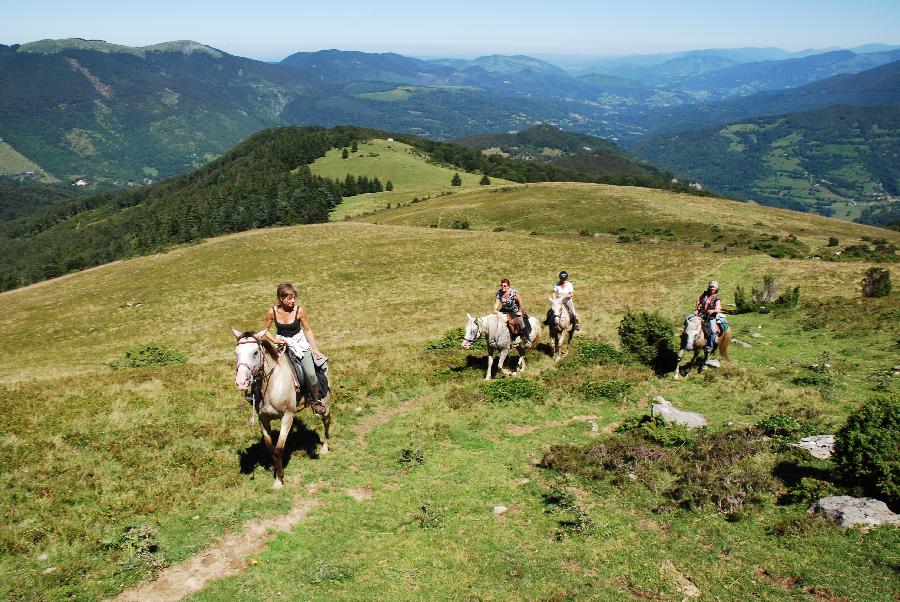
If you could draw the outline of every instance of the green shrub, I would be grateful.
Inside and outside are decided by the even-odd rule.
[[[401,449],[397,461],[400,466],[407,468],[417,465],[423,464],[425,460],[425,454],[423,448],[413,445]]]
[[[158,367],[186,363],[186,356],[182,353],[176,350],[151,344],[147,344],[135,348],[126,352],[123,357],[109,364],[111,368],[116,369],[131,368]]]
[[[866,273],[862,283],[862,291],[864,297],[879,297],[888,296],[892,289],[892,284],[890,274],[890,270],[886,268],[872,267]]]
[[[451,229],[455,229],[466,230],[470,228],[470,222],[466,219],[460,219],[458,220],[454,219],[449,223],[448,228]]]
[[[839,495],[841,492],[835,485],[828,481],[823,480],[810,477],[802,477],[797,485],[789,490],[788,495],[789,500],[793,503],[809,505],[824,497]]]
[[[520,401],[528,401],[539,404],[546,400],[548,393],[547,389],[535,382],[525,378],[510,378],[490,381],[482,384],[482,390],[487,401],[494,403],[510,403]]]
[[[673,335],[674,329],[672,322],[656,312],[647,312],[633,313],[629,311],[624,316],[618,328],[618,332],[623,350],[625,350],[641,363],[652,367],[659,373],[671,371],[677,363],[677,353]]]
[[[792,309],[796,307],[799,301],[800,295],[800,287],[789,288],[781,295],[776,297],[779,285],[778,279],[771,275],[764,275],[762,288],[752,287],[749,296],[743,286],[739,285],[735,288],[735,304],[737,313],[768,313],[777,309]]]
[[[833,459],[838,471],[850,484],[857,485],[895,507],[900,503],[900,394],[877,394],[849,416],[845,425],[836,433]]]
[[[835,247],[839,245],[839,239],[835,237],[830,237],[828,243],[828,247]]]
[[[675,423],[668,423],[660,417],[645,414],[640,416],[633,417],[624,421],[616,431],[635,434],[647,440],[665,447],[675,447],[685,445],[695,440],[703,429],[690,429],[683,425]]]
[[[587,339],[582,339],[578,338],[573,342],[574,352],[569,355],[569,362],[581,365],[605,365],[620,362],[623,354],[609,345]]]
[[[461,348],[461,344],[466,334],[465,329],[461,327],[457,327],[444,332],[441,339],[427,342],[425,346],[427,350],[437,350]],[[470,349],[486,350],[486,342],[483,337],[479,337],[473,344]]]
[[[605,381],[596,381],[588,379],[580,384],[578,388],[578,392],[585,401],[595,401],[599,399],[605,399],[610,401],[621,402],[625,400],[626,395],[634,385],[628,381],[614,379]]]

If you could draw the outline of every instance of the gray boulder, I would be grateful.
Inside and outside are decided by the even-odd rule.
[[[689,428],[698,428],[708,425],[706,418],[699,413],[683,411],[676,408],[667,400],[661,396],[654,397],[654,402],[651,407],[651,415],[660,417],[666,422],[680,424]]]
[[[809,508],[808,512],[819,514],[833,521],[841,528],[860,526],[865,529],[887,524],[900,525],[900,515],[891,512],[884,502],[870,498],[858,498],[850,496],[831,496],[820,499]]]
[[[789,444],[792,446],[807,450],[813,457],[821,459],[827,459],[832,456],[834,449],[835,441],[833,435],[817,435],[803,438],[797,443]]]

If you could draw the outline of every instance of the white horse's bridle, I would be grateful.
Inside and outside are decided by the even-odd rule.
[[[471,346],[481,335],[481,330],[482,326],[480,322],[480,318],[474,318],[473,320],[475,327],[474,333],[471,338],[464,336],[463,341]]]
[[[258,346],[260,353],[260,359],[258,364],[254,366],[246,362],[236,361],[236,370],[239,370],[241,366],[247,367],[250,373],[250,380],[248,388],[252,389],[255,378],[263,373],[265,360],[265,354],[261,342],[254,337],[245,337],[238,341],[237,346],[248,344],[254,344]]]

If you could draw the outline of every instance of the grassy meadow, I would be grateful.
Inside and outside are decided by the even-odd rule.
[[[897,362],[900,315],[896,296],[862,300],[858,286],[869,263],[776,258],[744,248],[723,252],[708,223],[722,223],[726,235],[793,234],[816,250],[837,236],[844,245],[875,234],[897,242],[898,234],[786,211],[635,188],[573,184],[477,187],[477,175],[465,174],[463,190],[353,221],[246,232],[108,265],[0,294],[1,467],[0,599],[106,599],[203,550],[250,519],[282,515],[300,500],[320,502],[296,528],[277,536],[236,575],[210,582],[190,600],[616,600],[625,599],[896,600],[900,530],[846,531],[804,518],[807,503],[784,501],[796,472],[829,473],[828,461],[799,461],[739,517],[725,517],[710,506],[693,510],[660,506],[661,485],[579,476],[542,467],[541,461],[554,444],[582,445],[621,437],[616,426],[646,413],[653,396],[662,395],[683,409],[705,413],[713,430],[754,425],[775,412],[803,414],[831,433],[877,387],[897,387],[887,374]],[[287,280],[296,284],[334,378],[332,454],[317,455],[322,423],[308,412],[300,415],[289,442],[285,489],[276,492],[256,427],[247,426],[248,406],[235,389],[231,327],[256,330],[273,301],[276,283]],[[723,301],[731,302],[735,286],[757,286],[768,273],[801,290],[800,306],[794,311],[730,316],[735,336],[751,347],[732,346],[732,362],[680,382],[633,363],[586,361],[581,350],[603,343],[619,346],[616,329],[625,311],[654,310],[678,323],[711,277],[721,281]],[[525,374],[483,385],[484,352],[458,348],[466,313],[487,314],[500,276],[509,276],[532,315],[543,316],[555,275],[563,267],[571,273],[584,326],[573,354],[555,365],[544,347],[531,353]],[[144,343],[176,349],[188,357],[184,365],[113,370],[108,365]],[[357,158],[327,157],[316,173],[343,178],[348,163],[379,160],[384,147],[362,145]],[[418,175],[361,168],[360,173],[394,181],[395,194],[415,194]],[[617,229],[672,229],[655,240],[618,243]],[[828,360],[829,382],[806,380],[809,364]],[[445,173],[421,178],[422,190],[440,192]],[[455,219],[469,220],[469,230],[422,227]],[[343,209],[350,216],[365,202],[354,196]],[[781,456],[770,450],[759,460],[774,467]]]
[[[347,159],[342,159],[342,149],[333,149],[317,160],[309,167],[315,175],[343,181],[346,175],[376,177],[385,185],[389,179],[395,188],[389,192],[362,194],[346,198],[331,214],[331,221],[339,221],[366,213],[384,209],[388,204],[392,206],[410,204],[414,198],[434,197],[463,189],[479,188],[480,175],[426,162],[426,158],[423,152],[407,144],[392,140],[373,139],[359,144],[357,153],[350,153]],[[455,173],[459,173],[462,182],[461,186],[452,186],[451,181]],[[510,184],[506,180],[494,178],[491,184]]]

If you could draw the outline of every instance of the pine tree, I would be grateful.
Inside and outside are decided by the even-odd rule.
[[[487,174],[484,174],[479,182],[480,185],[489,185],[491,182]]]
[[[354,153],[358,152],[358,145],[356,140],[354,140],[353,142],[352,140],[350,151]]]
[[[342,151],[342,159],[348,159],[349,155],[349,152],[347,148],[344,148]]]
[[[385,190],[388,191],[392,191],[394,187],[393,188],[393,184],[391,180],[387,180],[387,181],[385,185]]]
[[[462,184],[462,180],[458,172],[456,173],[455,173],[451,181],[451,185],[454,186],[461,186]]]

